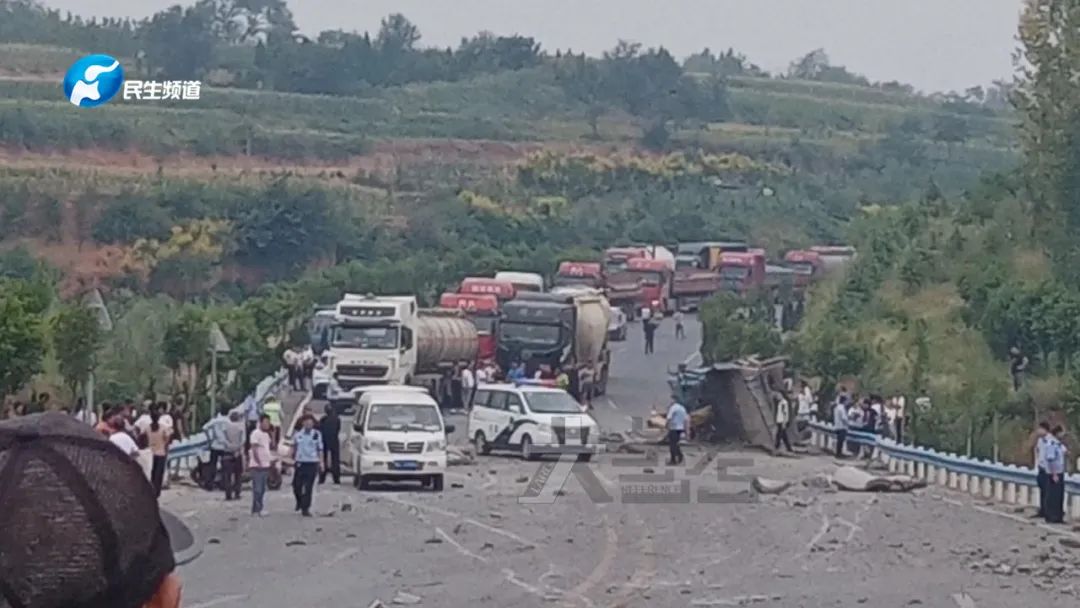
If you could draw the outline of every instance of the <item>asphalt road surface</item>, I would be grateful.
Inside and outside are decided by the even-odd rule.
[[[1080,539],[1069,527],[1050,529],[1032,524],[1025,514],[1000,511],[967,497],[933,488],[909,494],[874,495],[828,491],[812,481],[836,467],[828,457],[772,458],[759,453],[725,449],[704,467],[704,447],[688,448],[686,468],[666,469],[661,449],[653,455],[605,454],[580,474],[566,476],[571,463],[528,463],[512,456],[481,457],[476,464],[453,467],[441,494],[391,486],[361,493],[350,485],[317,487],[313,519],[302,519],[293,512],[289,488],[268,494],[269,517],[250,518],[248,500],[226,504],[220,495],[182,487],[167,491],[162,502],[189,523],[206,543],[202,556],[182,568],[185,608],[258,606],[264,608],[395,606],[514,606],[641,607],[649,606],[952,607],[1077,606],[1080,583],[1080,550],[1062,545]],[[598,399],[595,414],[608,429],[628,428],[630,418],[664,404],[666,371],[692,353],[699,332],[691,320],[686,343],[676,343],[670,323],[661,329],[654,356],[644,356],[639,325],[616,351],[609,403]],[[717,460],[734,476],[759,475],[796,482],[780,495],[753,495],[747,479],[718,479]],[[673,482],[653,478],[670,472]]]

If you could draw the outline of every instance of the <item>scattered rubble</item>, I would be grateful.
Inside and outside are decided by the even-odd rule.
[[[780,494],[789,488],[793,484],[788,481],[775,480],[761,477],[755,477],[752,482],[752,487],[757,493],[764,494]]]
[[[415,605],[421,603],[423,599],[418,596],[403,591],[399,591],[392,600],[392,604],[399,605]]]
[[[839,467],[832,478],[833,483],[841,490],[860,492],[907,492],[912,490],[927,487],[927,481],[901,475],[888,475],[880,476],[852,466]]]
[[[472,446],[467,446],[451,445],[447,447],[447,462],[448,466],[470,465],[476,463],[475,452]]]

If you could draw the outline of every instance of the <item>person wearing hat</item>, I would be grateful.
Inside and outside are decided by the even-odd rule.
[[[324,447],[322,435],[315,427],[316,421],[313,415],[306,413],[301,420],[301,429],[295,434],[294,439],[293,459],[296,464],[294,473],[293,486],[294,497],[296,501],[295,510],[302,513],[303,517],[311,517],[310,509],[312,504],[315,480],[324,469],[322,457]]]
[[[139,465],[86,424],[56,411],[0,422],[0,488],[0,513],[4,513],[0,531],[0,605],[27,608],[107,607],[112,608],[179,608],[182,588],[167,526],[159,511],[154,491]]]

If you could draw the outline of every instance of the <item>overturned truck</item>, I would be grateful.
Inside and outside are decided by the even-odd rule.
[[[694,430],[695,437],[703,440],[717,442],[740,442],[772,451],[776,432],[775,413],[772,396],[782,385],[787,358],[779,357],[761,360],[750,358],[692,369],[681,367],[670,375],[669,382],[673,396],[696,414],[692,417],[699,425]],[[708,415],[697,415],[704,410]]]

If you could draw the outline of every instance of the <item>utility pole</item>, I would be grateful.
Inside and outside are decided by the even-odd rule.
[[[216,403],[217,395],[217,357],[218,353],[228,353],[231,349],[226,338],[221,330],[220,326],[215,322],[211,324],[210,333],[211,369],[210,403],[211,405],[211,416],[214,416],[217,409]]]
[[[113,328],[111,317],[104,302],[101,292],[96,288],[86,294],[84,301],[84,305],[91,310],[95,311],[99,326],[104,333],[110,332]],[[93,368],[91,369],[86,380],[85,387],[85,406],[87,411],[93,411],[97,413],[99,421],[102,417],[103,412],[98,412],[94,400],[95,377]]]

